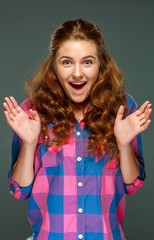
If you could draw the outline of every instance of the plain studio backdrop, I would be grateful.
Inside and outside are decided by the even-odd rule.
[[[25,1],[17,0],[12,1],[6,0],[0,0],[0,103],[0,187],[0,239],[7,240],[24,240],[32,233],[26,216],[27,202],[19,202],[12,197],[9,192],[7,175],[10,167],[11,157],[11,130],[6,123],[4,116],[2,103],[5,96],[13,95],[19,103],[25,99],[24,84],[25,80],[32,76],[39,64],[48,53],[48,48],[51,34],[56,27],[63,21],[68,19],[83,18],[96,23],[103,32],[107,48],[118,64],[123,73],[127,91],[131,94],[139,105],[146,100],[150,100],[154,104],[154,79],[153,75],[154,65],[154,1],[150,0],[145,1],[133,0],[128,1],[100,0],[80,0],[72,1],[68,0],[62,1],[42,0],[29,0]],[[134,195],[127,196],[127,200],[125,220],[124,226],[127,240],[150,240],[154,239],[154,223],[153,219],[154,209],[154,144],[153,146],[154,129],[153,120],[150,127],[146,132],[142,134],[143,146],[147,177],[144,186]]]

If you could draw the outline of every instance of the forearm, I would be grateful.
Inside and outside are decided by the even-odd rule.
[[[120,158],[120,167],[124,183],[129,184],[133,183],[134,181],[139,175],[140,168],[138,160],[137,160],[130,144],[129,144],[125,146],[119,146]]]
[[[19,185],[21,187],[25,187],[31,184],[34,178],[34,169],[33,165],[34,161],[34,152],[35,154],[36,145],[35,143],[30,145],[31,144],[25,144],[23,141],[20,153],[18,158],[14,166],[13,167],[13,176],[16,181]]]

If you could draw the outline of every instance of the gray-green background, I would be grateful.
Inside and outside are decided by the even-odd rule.
[[[96,23],[103,31],[108,49],[117,62],[124,74],[126,88],[135,99],[139,105],[148,98],[153,104],[154,100],[154,86],[153,82],[154,58],[154,1],[150,0],[132,0],[128,1],[116,0],[71,0],[60,1],[44,0],[29,0],[25,1],[19,0],[0,0],[0,100],[0,200],[0,239],[7,240],[25,240],[27,236],[31,233],[30,226],[27,220],[26,214],[27,202],[20,202],[14,199],[9,193],[7,175],[10,164],[11,136],[11,131],[4,119],[2,103],[5,96],[14,95],[19,103],[25,98],[24,89],[24,81],[32,75],[34,70],[48,52],[48,47],[51,33],[60,22],[67,19],[82,17]],[[127,240],[150,240],[154,239],[154,222],[153,218],[154,212],[154,191],[153,187],[154,179],[154,148],[153,144],[154,130],[153,121],[148,131],[142,134],[147,177],[145,184],[135,195],[127,196],[127,204],[125,222],[125,231]]]

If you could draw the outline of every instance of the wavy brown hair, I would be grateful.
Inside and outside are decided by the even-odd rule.
[[[114,133],[114,124],[117,111],[120,105],[124,105],[126,108],[126,98],[123,85],[122,75],[114,60],[107,51],[103,37],[99,28],[95,25],[83,19],[78,19],[76,20],[69,20],[62,23],[55,31],[52,36],[49,49],[50,51],[49,55],[40,66],[35,76],[31,80],[27,82],[26,87],[27,92],[30,99],[31,105],[34,105],[39,114],[42,125],[42,132],[47,145],[52,145],[60,146],[67,143],[70,133],[75,121],[70,99],[67,96],[59,83],[54,70],[54,66],[57,53],[62,44],[69,39],[90,41],[95,43],[100,63],[99,76],[95,83],[87,100],[86,110],[84,116],[86,124],[89,130],[89,150],[96,150],[98,154],[102,155],[103,153],[107,151],[118,156],[118,149]],[[53,131],[55,138],[51,142],[49,137],[48,126],[49,123],[53,123]]]

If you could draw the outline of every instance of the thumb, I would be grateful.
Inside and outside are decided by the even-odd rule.
[[[118,120],[122,120],[124,115],[124,107],[125,106],[121,105],[118,110],[117,112],[116,119]]]
[[[29,109],[29,114],[30,112],[29,117],[33,119],[38,120],[39,118],[38,112],[35,110]]]

